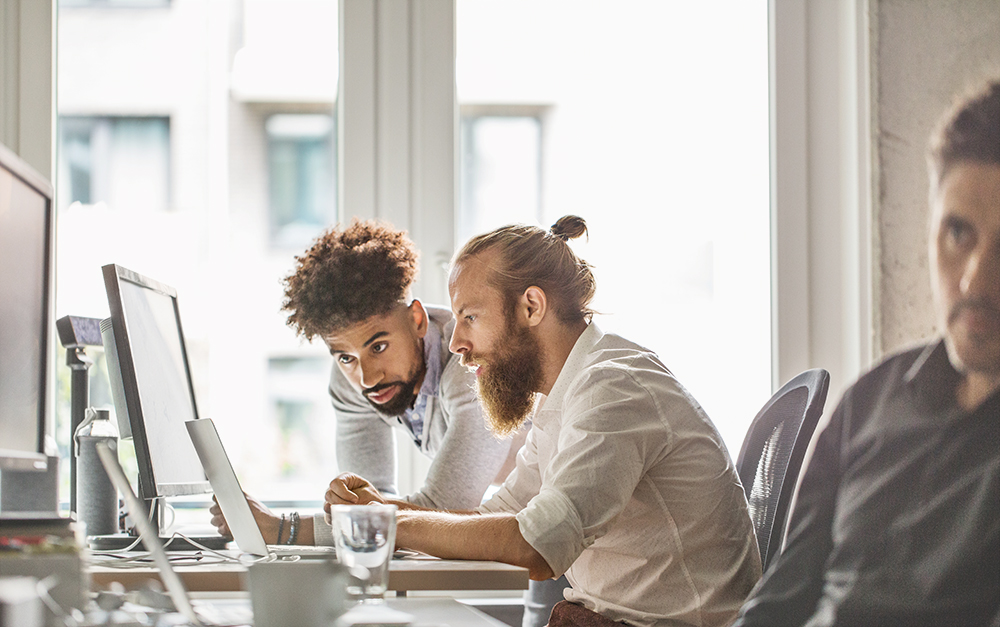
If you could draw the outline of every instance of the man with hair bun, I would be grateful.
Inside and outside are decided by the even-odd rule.
[[[345,473],[330,483],[325,508],[338,503],[393,502],[399,506],[396,544],[441,557],[494,560],[527,567],[534,581],[566,574],[572,586],[552,611],[549,625],[690,625],[718,627],[728,624],[761,575],[761,562],[743,488],[720,435],[699,405],[652,352],[618,336],[602,332],[593,321],[590,306],[596,287],[590,266],[573,252],[566,241],[587,233],[583,219],[565,215],[548,231],[532,226],[508,226],[471,239],[455,256],[448,284],[455,321],[450,347],[475,374],[477,391],[495,433],[513,432],[531,417],[531,428],[513,471],[493,498],[472,512],[445,513],[385,498],[363,477]]]
[[[957,102],[932,135],[928,157],[930,214],[929,263],[940,337],[886,358],[849,388],[815,441],[790,516],[787,545],[741,612],[737,627],[1000,627],[1000,80],[994,79],[974,94]]]
[[[296,262],[295,272],[286,278],[284,309],[289,312],[288,325],[309,342],[319,337],[327,346],[334,360],[329,387],[337,422],[336,456],[341,471],[354,471],[371,477],[379,490],[396,495],[396,434],[401,434],[432,460],[425,484],[415,493],[401,497],[404,502],[437,509],[467,509],[478,506],[491,482],[501,482],[512,465],[512,438],[498,438],[489,431],[473,391],[474,378],[447,349],[454,322],[448,309],[426,305],[411,297],[410,289],[417,272],[417,250],[405,233],[384,222],[355,220],[350,226],[329,228]],[[266,541],[272,545],[289,542],[291,527],[254,498],[248,499]],[[302,519],[294,538],[298,544],[333,544],[332,530],[322,516]],[[212,507],[213,522],[225,536],[230,533],[218,505]]]

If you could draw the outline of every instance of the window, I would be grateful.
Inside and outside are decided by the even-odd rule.
[[[616,332],[655,351],[703,406],[718,428],[735,458],[753,414],[771,396],[767,4],[737,0],[709,3],[624,0],[609,6],[594,0],[495,3],[487,0],[457,0],[457,84],[462,114],[462,186],[456,246],[470,235],[511,222],[531,222],[546,228],[564,214],[578,214],[588,221],[589,239],[573,240],[574,250],[595,267],[597,322],[604,331]],[[536,118],[498,117],[504,111]]]
[[[542,116],[541,109],[522,111],[509,107],[464,106],[461,112],[460,145],[461,172],[460,176],[461,190],[458,226],[458,241],[462,243],[474,235],[511,222],[538,222],[541,218],[541,204]]]
[[[215,420],[245,489],[261,499],[319,499],[335,471],[333,417],[326,389],[331,359],[324,346],[303,343],[284,323],[281,282],[312,237],[336,218],[336,118],[338,3],[324,0],[217,2],[213,0],[163,1],[161,10],[60,10],[58,17],[59,143],[56,314],[106,318],[108,309],[100,266],[114,262],[176,288],[200,416]],[[107,406],[110,399],[95,388],[104,385],[99,363],[92,368],[93,404]],[[68,371],[62,360],[56,364],[60,398],[68,399]],[[64,452],[68,443],[68,405],[62,404],[58,435]],[[60,495],[68,496],[68,480]]]
[[[316,357],[271,357],[268,362],[268,402],[270,415],[265,428],[274,433],[267,438],[268,446],[264,454],[257,450],[246,449],[260,461],[267,460],[268,464],[259,464],[255,472],[259,481],[274,486],[267,491],[284,492],[284,499],[317,500],[322,497],[322,490],[332,477],[332,469],[336,468],[335,443],[335,423],[331,416],[329,398],[317,397],[316,390],[326,390],[330,373],[329,360]]]
[[[58,172],[60,195],[60,208],[65,209],[70,203],[94,204],[100,202],[119,209],[140,212],[165,210],[169,203],[170,125],[167,117],[93,117],[60,115],[59,126]]]
[[[312,114],[277,114],[269,117],[265,125],[268,142],[268,161],[271,237],[274,246],[296,249],[303,248],[318,235],[322,228],[336,219],[334,118],[330,115]]]
[[[216,420],[245,488],[263,499],[303,491],[318,499],[312,472],[331,477],[334,420],[325,388],[331,362],[324,346],[303,344],[284,324],[281,281],[312,236],[335,220],[337,172],[338,3],[327,0],[217,2],[190,0],[153,11],[62,11],[59,15],[59,205],[56,315],[107,316],[107,305],[99,267],[116,262],[177,287],[201,414]],[[769,341],[766,5],[730,0],[717,4],[622,0],[612,8],[593,0],[540,0],[497,3],[484,0],[457,0],[457,83],[461,113],[461,199],[453,225],[457,240],[513,220],[549,225],[562,214],[577,213],[589,220],[591,241],[572,244],[598,271],[599,324],[655,349],[706,408],[734,448],[755,411],[770,397]],[[430,277],[434,250],[419,239],[425,232],[413,232],[425,254],[422,272]]]

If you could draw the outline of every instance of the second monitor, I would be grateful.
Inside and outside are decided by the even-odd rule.
[[[155,516],[163,499],[169,497],[211,493],[211,488],[185,426],[185,421],[199,418],[175,289],[169,286],[112,263],[102,268],[109,303],[111,334],[104,333],[115,406],[123,438],[131,435],[134,442],[138,472],[138,492]],[[223,548],[227,541],[221,535],[193,538],[210,548]],[[180,546],[176,539],[167,546],[175,550],[195,547]],[[101,546],[101,538],[93,543],[96,548],[112,548]]]

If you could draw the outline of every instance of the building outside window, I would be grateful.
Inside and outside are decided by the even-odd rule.
[[[61,209],[65,209],[70,203],[94,204],[99,202],[128,211],[164,211],[170,206],[170,123],[168,117],[82,116],[65,115],[59,118],[59,156],[58,169]]]
[[[326,392],[331,359],[324,346],[305,344],[285,325],[281,282],[312,238],[336,219],[336,115],[338,3],[325,0],[215,2],[211,0],[177,0],[159,3],[159,10],[106,10],[122,2],[61,2],[58,19],[58,197],[56,314],[105,318],[109,313],[100,267],[113,262],[176,288],[200,417],[214,418],[245,489],[259,498],[318,502],[336,469],[332,409]],[[64,452],[68,450],[68,373],[61,355],[56,358],[59,400],[57,436]],[[102,356],[93,368],[91,401],[108,406]],[[68,477],[60,493],[68,496]]]
[[[275,114],[268,118],[265,125],[268,143],[268,172],[271,236],[274,246],[296,250],[307,246],[324,228],[336,220],[335,145],[335,119],[332,115],[316,114]]]
[[[464,106],[461,110],[460,139],[460,202],[457,240],[462,243],[474,235],[511,222],[536,222],[541,220],[543,109],[534,107]]]

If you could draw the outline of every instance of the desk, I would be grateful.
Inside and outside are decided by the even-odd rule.
[[[403,612],[412,616],[415,625],[446,625],[466,627],[506,627],[504,623],[472,607],[450,598],[423,598],[419,599],[405,598],[388,598],[385,606],[399,612]],[[250,603],[249,596],[244,593],[196,593],[192,595],[194,604],[210,603],[234,604],[240,606]],[[363,623],[366,616],[369,621],[377,617],[371,611],[379,612],[379,608],[355,606],[342,618]]]
[[[484,627],[505,626],[505,624],[491,617],[486,614],[452,599],[388,599],[387,603],[390,608],[413,615],[417,624],[423,623],[447,625],[459,625],[466,627],[482,626]]]
[[[523,590],[528,588],[528,570],[523,568],[489,561],[443,560],[433,558],[393,559],[390,564],[388,589],[403,595],[408,591],[469,590]],[[190,592],[229,592],[246,590],[246,566],[242,564],[227,563],[189,566],[175,565],[175,569]],[[93,589],[105,589],[115,580],[129,589],[140,587],[147,581],[160,578],[155,567],[121,568],[93,565],[89,569]]]

